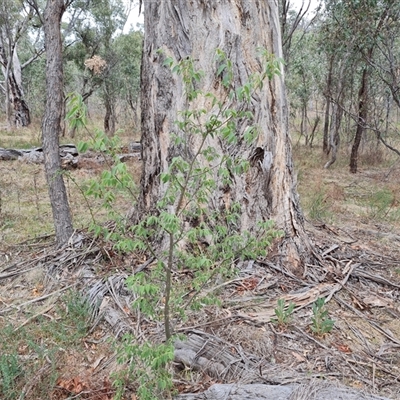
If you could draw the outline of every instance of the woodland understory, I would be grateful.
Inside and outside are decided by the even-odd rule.
[[[297,7],[288,0],[262,2],[182,0],[148,1],[0,0],[0,101],[2,105],[0,124],[0,398],[5,400],[78,399],[107,400],[221,400],[391,400],[400,399],[400,90],[400,3],[392,0],[320,0],[314,11],[310,0]],[[128,17],[135,3],[144,13],[144,23],[127,31]]]
[[[400,271],[400,241],[397,200],[384,207],[377,199],[362,203],[353,201],[368,195],[369,187],[379,192],[398,185],[399,168],[396,161],[387,168],[367,166],[355,178],[340,168],[322,173],[314,154],[318,151],[299,144],[295,149],[297,169],[307,217],[306,229],[320,257],[320,264],[306,265],[302,275],[293,275],[285,265],[281,265],[272,248],[267,258],[243,262],[237,265],[237,274],[229,281],[215,282],[205,289],[216,293],[222,305],[187,312],[187,320],[175,323],[174,330],[180,335],[175,344],[174,362],[170,366],[176,391],[181,399],[217,398],[229,392],[232,399],[252,398],[311,399],[317,393],[324,398],[342,393],[349,399],[359,399],[362,391],[371,400],[373,394],[396,400],[400,394],[398,349],[400,345],[399,307]],[[17,398],[36,399],[40,398],[63,399],[71,398],[112,399],[115,394],[115,372],[125,368],[117,361],[115,344],[128,332],[141,341],[160,343],[164,340],[162,322],[148,318],[132,306],[136,296],[125,285],[125,278],[140,271],[150,271],[156,262],[148,255],[116,252],[111,242],[95,237],[85,229],[77,229],[70,244],[61,250],[51,246],[52,235],[29,239],[15,245],[4,240],[11,231],[2,227],[0,317],[3,341],[13,339],[8,345],[22,362],[14,381]],[[330,332],[319,335],[311,330],[312,306],[319,298],[325,298],[329,317],[335,324]],[[78,327],[67,321],[71,296],[84,299],[88,307]],[[41,327],[54,321],[66,326],[66,337],[83,328],[81,335],[54,346],[59,340],[53,331],[41,332]],[[278,298],[294,306],[293,313],[281,324],[271,322],[276,316]],[[13,196],[12,189],[5,193],[2,177],[2,215],[7,217],[7,196]],[[93,163],[72,172],[81,177],[95,173]],[[123,398],[135,399],[135,382],[127,382]],[[1,161],[10,176],[18,170],[15,164],[22,161]],[[173,271],[174,284],[190,279],[185,271]],[[20,204],[37,195],[20,191]],[[272,385],[268,393],[258,392],[255,384]],[[127,162],[130,169],[139,173],[138,161],[132,159]],[[38,220],[47,213],[42,209],[33,212]],[[36,191],[40,190],[40,172],[36,171]],[[211,387],[210,397],[200,394]]]

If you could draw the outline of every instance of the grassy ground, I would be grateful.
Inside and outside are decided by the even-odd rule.
[[[298,176],[298,190],[305,215],[313,222],[322,222],[362,224],[385,224],[397,230],[400,223],[399,194],[400,177],[398,173],[400,165],[395,155],[381,146],[377,150],[374,144],[366,144],[360,158],[359,174],[349,174],[347,165],[349,158],[348,152],[342,149],[335,164],[329,169],[322,168],[326,160],[316,140],[313,148],[302,145],[300,140],[295,140],[294,155],[296,169]],[[0,241],[4,244],[14,244],[25,240],[52,233],[51,209],[49,203],[43,165],[27,164],[23,162],[1,162],[0,187]],[[86,189],[91,179],[100,175],[103,168],[90,166],[66,173],[67,190],[76,228],[87,227],[91,220],[87,204],[81,189]],[[39,126],[14,132],[1,132],[0,147],[21,148],[29,148],[40,145]],[[107,214],[100,208],[101,202],[90,199],[95,217],[101,222],[107,219]],[[138,183],[140,165],[136,162],[130,162],[127,167]],[[131,206],[130,200],[122,198],[117,202],[117,209],[123,213]],[[124,145],[138,137],[125,132],[120,135]],[[72,141],[87,140],[88,136],[81,133]],[[72,139],[64,138],[60,142],[69,143]]]
[[[400,166],[397,156],[382,148],[378,149],[382,153],[380,164],[367,150],[361,156],[358,174],[350,174],[348,168],[349,155],[344,150],[339,154],[338,161],[329,169],[324,169],[323,166],[326,160],[319,146],[311,148],[298,144],[294,149],[295,164],[298,175],[298,190],[305,215],[312,223],[320,223],[324,222],[347,226],[369,225],[384,224],[389,231],[400,227],[400,178],[399,174]]]
[[[0,165],[0,241],[4,246],[17,244],[26,240],[48,235],[53,233],[52,217],[43,164],[30,164],[21,161],[3,162]],[[101,206],[101,201],[92,198],[87,199],[83,193],[88,187],[93,179],[98,178],[106,167],[95,163],[88,163],[81,168],[65,172],[65,181],[75,229],[88,227],[92,220],[93,215],[98,223],[108,220],[108,214]],[[32,148],[40,145],[39,127],[9,132],[0,132],[0,147],[7,148]],[[127,198],[122,192],[121,197],[117,197],[116,210],[122,214],[126,213],[132,205],[132,199]],[[137,161],[127,162],[128,169],[138,182],[140,165]],[[137,135],[126,132],[120,132],[121,144],[126,144],[137,139]],[[61,143],[77,143],[81,140],[90,140],[89,136],[83,133],[78,134],[74,140],[67,138],[62,138]],[[89,200],[92,213],[89,213],[87,200]]]

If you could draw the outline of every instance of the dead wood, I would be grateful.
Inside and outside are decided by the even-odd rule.
[[[316,285],[305,287],[293,292],[280,296],[279,299],[284,299],[287,304],[291,303],[295,303],[295,310],[297,311],[314,303],[319,298],[324,297],[327,303],[331,299],[334,294],[343,288],[353,272],[359,264],[351,265],[351,261],[344,266],[342,273],[344,277],[342,280],[336,283],[330,283],[322,282]],[[265,303],[262,311],[249,313],[239,313],[238,315],[242,318],[258,324],[262,324],[270,322],[271,318],[275,316],[275,310],[278,299],[273,299],[270,301]]]
[[[186,394],[175,397],[175,400],[328,400],[389,400],[388,398],[380,397],[360,391],[337,385],[316,381],[300,385],[279,386],[260,384],[247,385],[241,384],[216,384],[212,386],[206,391],[202,393],[192,394]]]
[[[35,163],[39,163],[43,162],[43,147],[36,147],[29,149],[10,149],[0,148],[0,160],[8,161],[20,159]],[[141,144],[138,142],[130,142],[126,149],[121,150],[128,150],[123,152],[119,157],[122,161],[128,159],[133,158],[137,158],[141,150]],[[64,144],[59,146],[59,154],[62,159],[68,159],[75,158],[79,156],[78,150],[74,144]],[[91,156],[91,152],[88,152],[88,158],[92,157]]]
[[[79,154],[75,144],[66,144],[59,147],[59,153],[61,161],[61,167],[65,169],[86,168],[89,164],[93,169],[94,165],[100,166],[111,157],[101,153],[96,153],[89,151],[83,154]],[[0,160],[7,161],[19,160],[25,162],[36,164],[40,164],[44,163],[43,148],[39,147],[28,149],[8,149],[0,148]],[[121,162],[125,162],[132,159],[138,159],[140,156],[141,144],[136,142],[129,143],[128,149],[121,149],[123,150],[128,150],[118,156]],[[111,158],[109,161],[112,162]]]
[[[359,270],[361,271],[354,271],[354,273],[352,273],[353,276],[358,277],[362,277],[381,284],[388,285],[389,287],[393,287],[399,289],[400,289],[400,285],[399,285],[394,282],[390,281],[387,279],[383,277],[376,274],[373,274],[367,271],[363,271]]]
[[[22,156],[22,152],[17,150],[12,149],[8,149],[0,148],[0,160],[8,161],[15,160]]]
[[[278,384],[276,385],[294,382],[302,378],[301,374],[293,370],[274,364],[268,363],[266,358],[258,357],[252,354],[247,353],[240,345],[228,342],[216,336],[200,331],[194,330],[187,336],[187,340],[176,340],[175,345],[174,360],[179,369],[191,368],[196,371],[201,371],[220,381],[227,382],[235,381],[244,384],[265,382],[263,383]]]
[[[92,308],[92,324],[94,328],[103,318],[109,324],[113,332],[116,337],[128,332],[132,332],[132,325],[130,317],[126,311],[130,306],[133,300],[132,293],[128,292],[125,283],[127,276],[126,274],[117,274],[104,279],[96,279],[84,287],[82,291]]]

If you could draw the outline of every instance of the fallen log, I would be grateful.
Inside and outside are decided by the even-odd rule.
[[[177,400],[223,400],[245,400],[249,399],[258,400],[288,400],[293,391],[293,387],[285,386],[278,386],[258,384],[248,385],[222,384],[215,384],[206,391],[202,393],[180,395],[174,398]]]
[[[22,152],[14,149],[8,149],[0,148],[0,160],[8,161],[15,160],[22,156]]]
[[[9,161],[17,160],[21,160],[26,161],[32,163],[43,163],[44,159],[43,154],[43,147],[35,147],[37,148],[25,149],[8,149],[0,148],[0,160]],[[59,145],[59,153],[62,160],[68,160],[70,162],[78,156],[78,150],[74,144]],[[77,163],[75,161],[73,163]]]
[[[177,340],[175,343],[174,362],[181,369],[189,369],[203,372],[221,382],[240,382],[233,384],[215,384],[203,393],[187,394],[177,396],[175,400],[328,400],[389,400],[388,398],[375,396],[364,391],[358,390],[341,385],[334,381],[318,379],[321,374],[316,377],[311,377],[289,368],[270,363],[251,354],[246,354],[241,347],[225,341],[217,337],[201,331],[191,331],[186,340]]]
[[[59,146],[59,152],[61,160],[61,167],[64,169],[69,169],[80,168],[81,165],[86,165],[85,159],[95,160],[98,165],[102,164],[107,159],[112,160],[110,156],[104,153],[96,153],[89,151],[85,154],[79,155],[77,148],[74,144],[65,144]],[[30,163],[39,164],[44,163],[43,148],[39,147],[28,149],[8,149],[0,148],[0,160],[7,161],[21,160]],[[125,162],[133,159],[136,160],[140,158],[140,153],[141,145],[137,142],[131,142],[128,147],[128,152],[119,155],[120,162]]]
[[[376,396],[368,393],[337,385],[319,381],[313,381],[309,383],[298,385],[280,386],[260,384],[250,384],[246,385],[238,384],[216,384],[212,386],[206,391],[202,393],[190,394],[185,394],[175,397],[175,400],[329,400],[389,400],[388,398]]]

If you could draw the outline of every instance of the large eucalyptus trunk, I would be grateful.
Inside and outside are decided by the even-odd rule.
[[[46,176],[48,187],[54,222],[57,243],[59,247],[67,243],[73,232],[72,220],[65,185],[63,179],[60,162],[59,149],[59,137],[62,131],[61,125],[64,107],[63,84],[62,45],[60,28],[61,18],[65,9],[64,0],[48,0],[44,14],[44,22],[45,42],[47,59],[46,64],[46,106],[42,126],[43,150]]]
[[[216,76],[215,57],[217,48],[224,51],[232,62],[236,85],[243,85],[251,74],[262,69],[256,50],[261,47],[278,57],[282,57],[282,51],[277,0],[264,1],[232,0],[165,0],[144,2],[145,32],[141,77],[142,141],[143,174],[141,180],[141,194],[137,210],[139,215],[154,212],[157,203],[165,193],[167,185],[160,181],[160,174],[167,171],[169,163],[177,151],[171,139],[171,133],[180,134],[175,122],[178,118],[178,112],[186,108],[183,83],[163,63],[167,55],[179,61],[191,56],[197,68],[205,73],[200,86],[204,92],[211,92],[221,99],[227,94]],[[296,190],[287,120],[288,113],[283,76],[277,76],[265,83],[261,92],[252,96],[250,108],[261,131],[257,141],[249,146],[242,141],[233,146],[224,146],[218,138],[208,138],[208,145],[216,149],[219,154],[240,155],[250,161],[251,167],[243,175],[235,176],[234,183],[229,187],[217,184],[208,205],[212,209],[223,209],[233,202],[242,204],[239,230],[253,230],[258,221],[274,220],[278,228],[284,230],[285,236],[280,245],[280,253],[286,261],[286,265],[294,271],[300,273],[302,264],[312,257],[312,248],[303,227],[303,219]],[[270,167],[260,168],[267,163]]]

